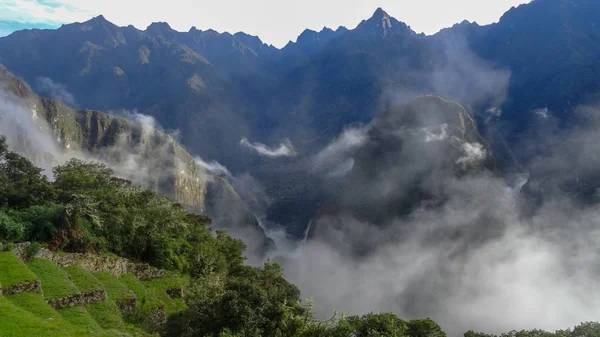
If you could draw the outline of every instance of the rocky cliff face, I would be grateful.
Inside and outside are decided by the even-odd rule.
[[[227,229],[235,236],[245,239],[252,254],[262,251],[269,243],[258,223],[245,204],[226,180],[208,171],[196,163],[195,159],[171,136],[156,130],[151,119],[144,120],[143,116],[138,123],[98,111],[88,110],[75,110],[57,100],[42,98],[33,93],[27,84],[0,65],[0,82],[5,104],[0,106],[2,117],[7,119],[4,128],[0,128],[0,132],[13,134],[12,145],[42,167],[51,167],[71,157],[103,161],[115,170],[115,174],[140,186],[151,189],[176,200],[193,212],[206,214],[212,217],[215,227]],[[5,129],[7,124],[13,124],[20,131],[14,132]],[[53,143],[40,146],[49,141]]]

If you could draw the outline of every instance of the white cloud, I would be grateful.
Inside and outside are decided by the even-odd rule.
[[[464,164],[476,162],[484,159],[486,155],[486,152],[482,145],[478,143],[472,143],[466,142],[462,144],[461,148],[463,152],[463,156],[460,157],[457,161],[457,163],[462,163]]]
[[[295,150],[290,140],[285,140],[280,143],[279,147],[276,148],[267,146],[267,145],[257,142],[253,143],[249,142],[247,138],[245,137],[240,140],[240,145],[248,148],[262,156],[274,157],[278,157],[295,156],[296,154]]]
[[[214,174],[221,176],[225,176],[230,177],[231,175],[230,171],[223,165],[214,160],[209,162],[204,161],[203,159],[199,157],[195,157],[195,162],[202,167],[208,171]]]
[[[353,150],[364,144],[368,140],[367,133],[368,129],[364,127],[346,129],[339,137],[334,140],[314,157],[313,168],[316,171],[327,171],[329,176],[338,176],[343,175],[351,170],[354,164],[354,160],[351,160]]]
[[[76,105],[76,101],[74,95],[70,93],[65,85],[55,82],[49,78],[45,77],[38,77],[37,82],[39,95],[46,96],[57,99],[70,106],[73,107]]]
[[[433,128],[424,128],[422,129],[426,136],[425,142],[441,141],[445,140],[448,136],[447,129],[448,129],[448,125],[449,124],[445,123],[441,125],[441,126]],[[433,129],[439,129],[439,133],[435,133]]]
[[[537,109],[533,111],[534,114],[545,120],[548,119],[548,115],[549,111],[548,108],[544,108],[542,109]]]

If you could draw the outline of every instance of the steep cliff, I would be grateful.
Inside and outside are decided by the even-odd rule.
[[[0,111],[3,126],[0,132],[7,133],[15,148],[42,167],[50,167],[71,157],[76,157],[105,162],[121,177],[175,199],[191,211],[206,214],[212,217],[215,228],[229,230],[232,235],[244,238],[252,255],[263,252],[271,243],[246,205],[227,181],[201,167],[191,155],[171,136],[156,129],[152,120],[138,115],[138,122],[132,122],[127,119],[92,110],[75,110],[55,99],[39,98],[25,82],[12,74],[0,64],[0,89],[2,96]]]

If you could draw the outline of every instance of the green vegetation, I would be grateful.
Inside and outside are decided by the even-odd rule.
[[[155,289],[153,289],[149,286],[145,286],[141,281],[139,281],[133,274],[129,273],[119,279],[125,285],[135,294],[140,312],[148,314],[147,313],[154,309],[164,307],[163,301],[157,295],[156,297]]]
[[[38,259],[34,259],[28,263],[30,268],[35,274],[38,275],[42,283],[42,288],[45,299],[53,299],[60,298],[79,293],[77,287],[73,284],[69,278],[69,274],[64,270],[58,267],[52,262],[48,260]]]
[[[82,268],[78,266],[71,266],[63,269],[69,274],[72,281],[79,291],[83,293],[87,293],[91,292],[95,290],[99,290],[104,289],[103,285],[99,280]]]
[[[131,273],[118,279],[109,273],[90,274],[78,267],[60,268],[49,261],[32,259],[28,264],[32,271],[10,252],[0,253],[0,281],[4,286],[41,278],[45,300],[104,288],[109,299],[82,307],[71,307],[52,312],[34,293],[0,299],[0,329],[8,336],[101,335],[118,336],[142,333],[128,324],[153,330],[151,311],[162,307],[168,317],[162,333],[166,336],[231,337],[235,336],[286,337],[380,337],[444,337],[445,333],[434,321],[427,319],[405,321],[390,313],[372,314],[361,316],[338,316],[326,321],[315,320],[311,303],[301,303],[299,290],[283,277],[283,271],[278,264],[267,263],[262,267],[251,267],[244,264],[245,244],[222,231],[213,232],[209,229],[210,219],[202,215],[188,214],[181,206],[152,192],[134,187],[129,182],[112,177],[113,172],[102,164],[72,160],[54,169],[54,182],[49,182],[29,161],[7,150],[4,139],[0,138],[0,243],[12,243],[25,240],[37,243],[32,250],[42,244],[55,251],[99,253],[122,256],[169,270],[172,277],[139,282]],[[600,337],[600,326],[596,323],[586,323],[572,330],[561,331],[553,334],[537,331],[508,333],[500,337]],[[125,323],[115,301],[135,298],[139,308],[138,312],[125,315]],[[169,298],[165,290],[179,287],[185,288],[185,300]],[[465,337],[496,337],[469,331]],[[174,273],[187,276],[177,278]]]
[[[86,306],[87,311],[100,326],[104,329],[123,329],[124,327],[123,321],[119,310],[114,301],[110,300],[93,303]]]
[[[57,323],[37,316],[33,313],[23,309],[14,304],[6,298],[0,297],[0,324],[2,336],[77,336],[77,334],[70,333],[65,330],[66,326],[59,327]]]
[[[95,273],[94,276],[103,284],[106,291],[109,299],[115,300],[130,299],[135,297],[133,292],[130,290],[121,282],[110,273],[108,272]]]
[[[10,286],[28,281],[33,281],[39,279],[26,265],[11,252],[0,252],[0,286],[5,288]]]
[[[21,293],[7,296],[8,300],[18,307],[31,313],[46,321],[50,321],[64,329],[81,334],[86,333],[73,325],[72,325],[61,316],[58,312],[48,305],[43,297],[39,294],[27,293]]]
[[[62,317],[73,325],[81,328],[85,331],[90,334],[96,334],[102,331],[102,329],[93,318],[92,318],[84,307],[76,306],[77,307],[65,308],[58,311]]]
[[[585,322],[571,329],[563,330],[559,330],[553,333],[541,330],[517,331],[513,331],[499,335],[488,334],[471,331],[464,334],[465,337],[600,337],[600,323],[596,322]]]

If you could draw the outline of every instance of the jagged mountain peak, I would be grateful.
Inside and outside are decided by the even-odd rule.
[[[146,32],[152,33],[156,33],[175,32],[167,22],[153,22],[146,28]]]
[[[88,22],[93,23],[91,22],[96,22],[96,23],[100,22],[111,23],[102,15],[98,15],[98,16],[91,18],[93,19],[88,20]]]
[[[378,7],[374,13],[371,18],[373,19],[377,19],[378,20],[386,18],[390,18],[389,14],[384,10],[380,7]]]
[[[395,34],[406,35],[415,35],[416,33],[409,28],[405,23],[399,21],[391,16],[381,8],[378,8],[369,20],[363,20],[358,26],[356,30],[364,34],[373,34],[377,36],[384,37]]]

